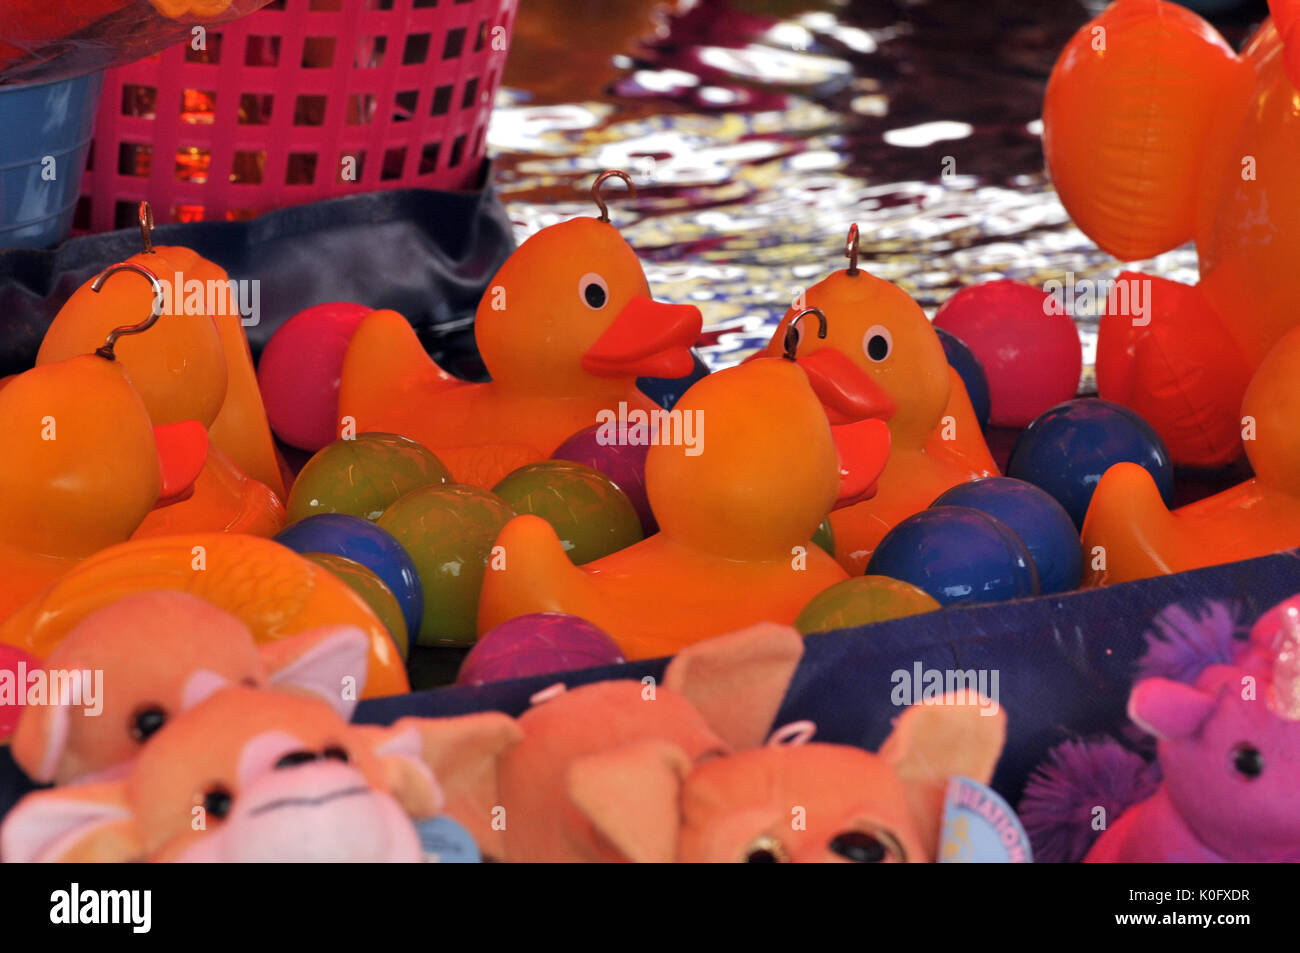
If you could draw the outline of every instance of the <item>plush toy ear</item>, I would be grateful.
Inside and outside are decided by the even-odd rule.
[[[803,652],[803,638],[793,627],[771,623],[762,623],[746,629],[700,642],[683,649],[667,666],[663,685],[685,696],[701,713],[712,730],[735,751],[759,746],[767,736]]]
[[[503,831],[493,829],[493,810],[500,803],[498,791],[498,760],[509,748],[523,739],[523,733],[514,719],[500,712],[484,712],[451,718],[404,718],[395,723],[391,730],[397,734],[413,728],[419,736],[422,761],[432,770],[445,798],[444,812],[463,825],[475,839],[484,854],[500,859],[504,857]]]
[[[569,798],[590,821],[597,831],[632,862],[667,863],[675,861],[681,824],[680,795],[683,781],[691,771],[691,762],[681,748],[664,742],[652,741],[603,752],[576,760],[567,771],[566,787]]]
[[[24,706],[10,741],[12,758],[34,782],[41,784],[53,783],[57,778],[58,768],[66,749],[71,728],[70,714],[65,706],[58,704]]]
[[[423,739],[413,726],[408,724],[388,729],[378,729],[373,751],[378,758],[385,775],[385,785],[410,816],[417,818],[432,817],[441,810],[445,802],[445,796],[432,771],[423,759]],[[358,732],[373,732],[377,729],[360,725]]]
[[[324,700],[333,707],[345,721],[350,719],[366,680],[369,638],[360,628],[350,625],[330,625],[313,629],[293,637],[268,643],[260,647],[270,673],[270,681],[275,687],[296,689]],[[345,692],[345,680],[350,678],[355,691]]]
[[[907,791],[909,808],[921,839],[931,859],[936,856],[944,799],[949,778],[960,775],[985,784],[990,781],[1005,741],[1006,717],[1002,709],[981,698],[959,698],[950,693],[934,703],[913,705],[904,711],[895,722],[893,730],[880,749],[879,755],[894,766]]]
[[[1142,729],[1164,740],[1182,739],[1194,735],[1216,707],[1216,699],[1192,686],[1165,678],[1156,677],[1145,679],[1137,683],[1131,693],[1128,704],[1128,716]]]
[[[125,862],[141,860],[144,849],[125,798],[125,783],[105,782],[56,788],[27,794],[9,813],[0,827],[0,860],[7,862]]]

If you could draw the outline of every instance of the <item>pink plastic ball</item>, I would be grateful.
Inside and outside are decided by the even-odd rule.
[[[1082,349],[1078,334],[1069,313],[1052,313],[1047,304],[1052,297],[1042,289],[1013,280],[998,280],[965,287],[947,300],[935,315],[934,325],[956,335],[970,348],[986,372],[990,395],[990,423],[998,427],[1024,427],[1047,409],[1076,396],[1082,368]]]
[[[563,442],[551,455],[553,459],[566,460],[583,464],[603,473],[628,497],[638,514],[644,535],[653,535],[659,529],[649,503],[645,482],[645,469],[649,446],[629,443],[624,434],[617,443],[601,443],[602,425],[596,424],[575,433]]]
[[[535,613],[514,618],[495,627],[480,638],[463,661],[457,680],[458,685],[481,685],[499,681],[621,663],[625,661],[622,650],[603,630],[581,618],[561,613]]]
[[[275,331],[265,346],[257,370],[258,381],[271,428],[280,439],[291,446],[314,452],[333,442],[338,432],[338,397],[342,367],[348,344],[363,318],[374,310],[364,305],[348,302],[330,302],[310,307],[296,314]]]
[[[25,701],[28,682],[26,678],[21,676],[44,668],[44,663],[36,657],[24,651],[8,645],[0,645],[0,673],[9,673],[0,675],[0,683],[9,683],[0,694],[0,741],[6,741],[15,729]],[[9,692],[11,686],[14,692],[14,698],[10,699]]]

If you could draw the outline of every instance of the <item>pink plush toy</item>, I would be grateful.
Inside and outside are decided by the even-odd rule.
[[[1193,613],[1175,605],[1158,616],[1128,707],[1133,722],[1156,737],[1158,769],[1114,742],[1090,745],[1071,743],[1056,749],[1027,787],[1019,810],[1039,860],[1082,860],[1094,862],[1300,862],[1300,598],[1287,599],[1260,618],[1246,638],[1227,606],[1212,603]]]

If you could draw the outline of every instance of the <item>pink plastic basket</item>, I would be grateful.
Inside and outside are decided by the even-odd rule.
[[[106,73],[90,165],[83,180],[78,225],[97,232],[135,224],[138,201],[149,199],[157,222],[247,218],[277,208],[361,191],[405,187],[460,189],[472,186],[479,171],[493,99],[502,74],[517,0],[277,0],[240,21],[209,29],[204,51],[188,43]]]

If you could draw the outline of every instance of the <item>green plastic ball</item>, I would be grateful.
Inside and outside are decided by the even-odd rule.
[[[867,575],[846,580],[832,585],[814,597],[797,616],[794,625],[803,635],[857,626],[920,614],[941,609],[940,604],[928,594],[912,584],[879,575]]]
[[[579,565],[601,558],[643,539],[641,523],[634,506],[623,492],[606,476],[592,468],[569,461],[549,460],[526,465],[509,474],[493,488],[493,492],[519,513],[539,516],[552,526],[571,561]]]
[[[441,486],[428,486],[410,492],[387,508],[376,524],[397,539],[415,563],[423,591],[424,606],[417,644],[424,646],[470,645],[475,641],[480,590],[493,544],[504,526],[515,514],[503,500],[488,491],[465,485],[453,484]]]
[[[360,563],[348,558],[331,553],[306,553],[303,557],[325,568],[360,596],[375,613],[393,638],[403,659],[409,658],[409,637],[401,608],[394,594],[375,573]]]
[[[351,439],[338,440],[317,452],[301,470],[291,488],[287,505],[287,519],[290,524],[309,516],[324,513],[342,513],[376,521],[388,506],[410,491],[429,485],[441,485],[451,482],[450,472],[434,454],[420,444],[403,436],[385,433],[362,433]]]
[[[829,515],[819,526],[811,540],[826,552],[833,557],[835,556],[835,550],[833,532]]]

